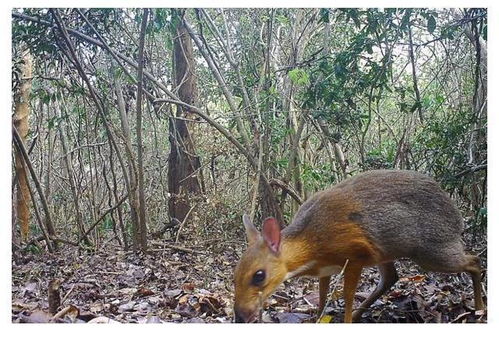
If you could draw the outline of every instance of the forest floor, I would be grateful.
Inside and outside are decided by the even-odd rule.
[[[236,243],[210,248],[173,246],[169,243],[154,242],[151,246],[151,254],[139,255],[110,248],[93,253],[82,252],[72,248],[65,248],[58,255],[44,254],[17,254],[12,263],[12,323],[38,322],[80,322],[103,323],[113,322],[144,323],[176,322],[181,323],[227,323],[233,320],[233,269],[245,245]],[[474,312],[473,291],[470,278],[465,273],[451,275],[423,272],[409,260],[403,260],[396,263],[400,279],[387,295],[380,298],[363,315],[362,322],[391,322],[408,323],[440,322],[445,323],[486,322],[486,311]],[[318,301],[318,279],[296,278],[286,282],[267,300],[261,317],[263,322],[295,323],[300,322],[316,322],[316,313]],[[337,281],[333,275],[331,286],[334,291],[321,322],[342,322],[344,305],[341,295],[342,280]],[[379,277],[376,268],[365,269],[356,296],[356,303],[361,302],[375,286]],[[482,249],[482,266],[486,268],[486,252]],[[486,274],[484,269],[482,285],[486,291]],[[50,313],[49,302],[57,312]],[[215,252],[215,248],[224,248]],[[474,251],[480,253],[480,247]]]

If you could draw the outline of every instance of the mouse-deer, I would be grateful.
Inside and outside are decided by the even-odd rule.
[[[345,263],[344,278],[345,322],[358,321],[365,310],[399,279],[393,261],[399,258],[409,258],[426,270],[450,273],[468,272],[472,277],[476,310],[484,309],[481,293],[481,276],[479,257],[465,254],[461,234],[463,230],[463,220],[455,204],[433,179],[417,172],[401,170],[376,170],[363,173],[345,180],[330,189],[315,194],[300,207],[291,224],[282,230],[275,218],[268,218],[263,222],[262,233],[258,232],[247,215],[243,216],[249,246],[237,265],[235,272],[235,322],[251,322],[255,320],[262,303],[286,279],[299,276],[319,276],[319,315],[325,305],[331,275],[340,272]],[[354,295],[363,267],[378,266],[380,273],[380,281],[370,296],[353,312]]]

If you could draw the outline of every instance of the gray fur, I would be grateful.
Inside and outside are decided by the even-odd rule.
[[[314,241],[320,241],[324,234],[322,230],[323,224],[333,218],[345,218],[359,225],[378,248],[392,259],[409,257],[423,267],[432,270],[459,271],[465,260],[461,236],[463,225],[461,214],[451,199],[434,180],[427,176],[414,171],[390,170],[377,170],[363,173],[345,180],[327,191],[319,192],[304,203],[297,213],[292,223],[284,230],[284,234],[289,237],[298,236],[304,232]],[[360,208],[347,216],[335,215],[335,206],[329,202],[341,203],[342,197],[355,201]]]

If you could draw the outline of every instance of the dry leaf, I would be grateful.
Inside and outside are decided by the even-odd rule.
[[[195,284],[191,282],[192,283],[185,283],[182,285],[182,289],[183,289],[185,293],[190,292],[194,291],[195,285]]]
[[[101,317],[97,317],[89,321],[88,323],[106,324],[109,323],[118,323],[120,322],[116,321],[104,316],[99,316]]]
[[[301,313],[291,313],[286,312],[282,313],[279,313],[276,315],[280,323],[302,323],[306,320],[310,319],[310,315]]]
[[[155,293],[151,290],[144,287],[140,287],[134,294],[135,297],[141,297],[154,295]]]
[[[330,315],[324,315],[319,319],[318,323],[331,323],[333,319],[334,318]]]

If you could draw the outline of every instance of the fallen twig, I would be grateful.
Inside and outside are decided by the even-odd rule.
[[[188,219],[188,218],[193,210],[197,205],[193,205],[195,206],[192,206],[185,216],[182,222],[179,226],[177,231],[176,240],[175,238],[175,243],[178,243],[179,238],[180,234],[181,231],[183,227]]]
[[[72,292],[74,289],[76,285],[74,283],[73,286],[71,288],[64,296],[61,300],[61,304],[64,304],[65,301]]]
[[[51,321],[64,317],[67,314],[71,312],[76,312],[78,315],[79,311],[76,307],[72,305],[69,305],[65,307],[60,311],[54,315],[51,319]]]
[[[318,317],[316,322],[319,323],[322,318],[325,314],[326,310],[330,303],[335,292],[336,292],[337,286],[340,280],[343,275],[349,261],[349,259],[346,259],[345,263],[342,269],[338,275],[336,276],[336,280],[332,290],[331,291],[328,298],[326,304],[325,304],[319,317]]]
[[[199,254],[205,254],[205,252],[193,249],[183,247],[175,245],[164,243],[162,246],[177,250],[190,253]],[[153,252],[161,252],[165,250],[164,248],[162,249],[151,249],[148,251]]]

